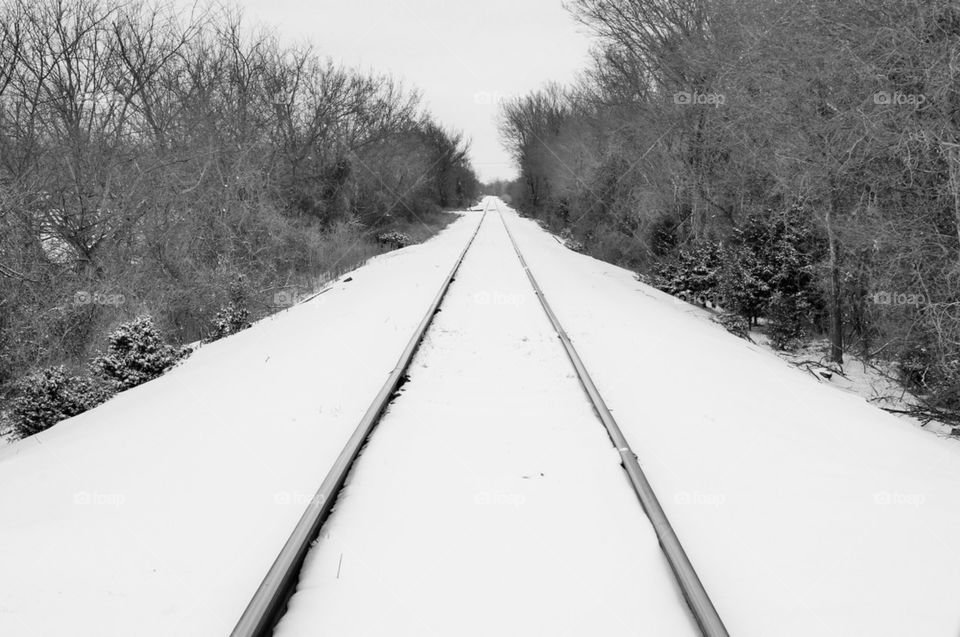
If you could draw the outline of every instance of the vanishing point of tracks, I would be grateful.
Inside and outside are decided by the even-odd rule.
[[[486,208],[481,219],[437,293],[429,308],[408,342],[397,363],[331,468],[232,632],[232,637],[263,637],[272,633],[296,587],[305,558],[330,513],[353,465],[405,378],[410,365],[462,264],[488,215]],[[527,263],[505,219],[498,209],[497,213],[523,269],[547,317],[555,330],[591,405],[620,456],[622,467],[651,525],[694,619],[704,637],[722,637],[729,635],[643,472],[636,456],[606,405],[570,339],[567,335]]]

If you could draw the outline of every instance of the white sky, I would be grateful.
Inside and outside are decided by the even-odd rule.
[[[589,40],[584,28],[575,22],[558,0],[235,0],[241,6],[248,21],[274,26],[285,41],[311,41],[322,55],[362,69],[390,73],[421,90],[428,108],[444,125],[462,130],[472,141],[471,159],[482,181],[515,177],[515,168],[502,148],[496,128],[497,100],[532,90],[549,81],[570,81],[586,65]]]

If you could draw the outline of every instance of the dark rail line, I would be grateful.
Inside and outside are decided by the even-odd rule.
[[[362,448],[385,411],[394,393],[400,385],[407,370],[467,253],[486,217],[486,208],[480,221],[400,357],[396,365],[336,460],[232,632],[230,637],[265,637],[271,634],[295,589],[304,560],[312,542],[318,536],[321,526],[329,516],[336,498]]]
[[[522,254],[516,241],[497,204],[497,211],[520,262],[547,316],[554,328],[596,413],[605,427],[611,440],[621,456],[622,465],[640,502],[656,533],[658,540],[691,611],[704,637],[729,637],[728,632],[682,546],[643,471],[636,456],[596,387],[580,357],[547,300]]]

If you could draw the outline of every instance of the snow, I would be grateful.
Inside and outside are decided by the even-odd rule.
[[[960,443],[931,435],[870,405],[859,397],[822,384],[769,353],[687,313],[685,303],[638,282],[633,273],[557,247],[557,243],[532,222],[505,211],[532,270],[635,451],[702,580],[732,635],[898,635],[958,635],[960,625],[955,593],[960,589],[960,553],[954,536],[960,527]]]
[[[923,405],[922,400],[905,388],[898,378],[898,371],[895,363],[880,361],[868,362],[853,353],[845,352],[843,366],[826,362],[830,342],[825,338],[811,341],[795,351],[779,351],[773,348],[766,334],[752,332],[751,339],[794,365],[806,370],[821,382],[841,390],[858,395],[880,408],[892,409],[897,417],[938,435],[949,436],[960,434],[960,429],[945,423],[930,419],[924,419],[904,413]]]
[[[763,330],[754,328],[749,331],[749,341],[774,354],[778,357],[805,371],[820,382],[840,390],[860,396],[878,407],[890,409],[897,418],[911,423],[929,432],[943,436],[960,436],[960,428],[932,419],[922,418],[907,412],[923,405],[923,401],[910,391],[898,380],[897,364],[878,360],[868,361],[850,351],[845,351],[843,366],[828,362],[829,340],[824,337],[808,340],[795,350],[779,350],[774,347],[768,334]],[[690,303],[684,306],[683,312],[717,324],[723,309],[707,300],[705,305]],[[767,320],[760,318],[760,325],[764,324]]]
[[[472,211],[426,243],[390,253],[336,281],[328,292],[199,351],[174,371],[35,437],[0,448],[0,636],[211,636],[228,634],[323,477],[385,378],[481,215]],[[960,587],[960,443],[922,430],[824,382],[689,312],[688,305],[638,282],[632,273],[566,249],[544,230],[499,205],[533,271],[636,453],[731,635],[939,636],[960,634],[956,595]],[[646,521],[618,468],[616,455],[589,408],[491,213],[418,359],[409,383],[368,445],[314,552],[282,632],[358,632],[409,634],[690,634],[691,628]]]
[[[325,294],[274,316],[237,335],[204,347],[166,376],[122,394],[97,409],[61,423],[46,432],[0,449],[0,635],[128,637],[228,635],[337,454],[395,362],[481,215],[464,215],[430,243],[386,254],[344,278]]]
[[[315,548],[311,551],[299,587],[276,633],[277,637],[375,635],[697,635],[650,525],[620,466],[619,457],[587,401],[570,364],[519,263],[497,214],[488,215],[412,365],[401,396],[394,401],[359,459]]]

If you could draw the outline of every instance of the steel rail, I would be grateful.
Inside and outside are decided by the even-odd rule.
[[[654,529],[663,552],[681,589],[683,595],[704,637],[729,637],[728,632],[671,525],[641,467],[637,458],[603,399],[571,341],[548,302],[543,292],[528,265],[497,203],[497,211],[518,258],[547,316],[554,328],[596,413],[621,457],[622,465],[641,504]]]
[[[395,367],[367,410],[333,465],[231,633],[231,637],[264,637],[271,634],[295,588],[302,565],[311,544],[318,535],[322,525],[331,512],[334,502],[363,446],[380,420],[406,372],[465,257],[485,220],[487,209],[486,204],[482,216],[469,240],[450,271],[421,322],[408,342]]]

